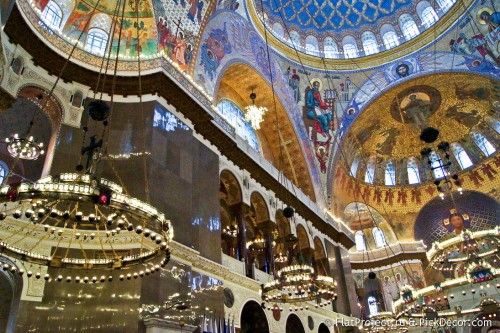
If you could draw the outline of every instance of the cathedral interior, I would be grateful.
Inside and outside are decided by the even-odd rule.
[[[225,333],[338,333],[342,332],[499,333],[500,329],[500,2],[487,0],[1,0],[0,9],[0,332],[164,333],[169,332]]]

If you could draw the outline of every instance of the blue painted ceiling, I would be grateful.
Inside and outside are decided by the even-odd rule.
[[[394,19],[389,19],[394,24],[398,23],[396,13],[403,9],[413,12],[412,4],[412,0],[262,0],[264,8],[271,22],[280,22],[283,26],[283,20],[289,29],[298,30],[299,33],[305,30],[313,30],[322,33],[328,32],[339,33],[339,30],[356,30],[362,26],[368,24],[372,24],[383,18],[389,18],[394,15]],[[255,0],[256,8],[261,9],[261,0]]]

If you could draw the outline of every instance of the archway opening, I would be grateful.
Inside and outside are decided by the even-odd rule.
[[[241,316],[241,333],[251,333],[256,332],[265,333],[269,333],[269,327],[265,313],[261,306],[257,302],[253,301],[248,301],[243,308]]]
[[[293,314],[292,314],[287,318],[286,325],[286,333],[305,333],[305,330],[303,325],[301,321],[297,315]]]
[[[285,176],[313,200],[315,200],[314,187],[309,172],[308,164],[301,147],[299,137],[295,132],[293,125],[288,116],[287,111],[276,97],[276,113],[274,104],[272,89],[263,77],[251,67],[243,63],[235,63],[228,68],[221,77],[216,96],[216,102],[226,99],[232,102],[242,110],[253,102],[249,97],[252,92],[256,93],[255,105],[268,108],[260,129],[256,131],[262,149],[261,154],[277,168],[284,172]],[[279,130],[276,129],[279,123]]]

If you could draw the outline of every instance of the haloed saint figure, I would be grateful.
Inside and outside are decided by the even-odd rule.
[[[468,214],[463,214],[459,212],[455,209],[451,209],[450,212],[449,218],[443,220],[444,225],[448,230],[450,232],[457,234],[457,235],[461,233],[466,229],[470,228],[470,218]]]

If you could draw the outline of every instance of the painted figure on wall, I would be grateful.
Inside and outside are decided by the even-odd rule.
[[[290,66],[287,71],[288,80],[288,84],[292,91],[295,102],[298,103],[301,101],[300,86],[299,88],[300,80],[300,76],[297,74],[296,69],[290,69]]]
[[[443,220],[443,223],[449,232],[454,232],[452,233],[458,234],[462,233],[466,228],[470,228],[470,218],[468,214],[463,214],[459,213],[456,209],[451,209],[450,212],[449,218]]]
[[[454,52],[470,55],[479,56],[486,60],[488,60],[495,63],[500,64],[500,60],[496,58],[494,54],[488,45],[487,41],[482,33],[477,34],[469,38],[464,33],[460,33],[457,39],[452,39],[450,42],[450,49]]]
[[[223,29],[218,28],[213,30],[209,33],[209,36],[202,45],[200,50],[201,54],[201,59],[200,63],[203,67],[205,73],[209,75],[210,80],[213,80],[216,71],[222,59],[226,54],[230,54],[232,51],[232,47],[228,39],[227,27],[227,23],[225,21]]]
[[[321,82],[317,79],[312,80],[312,87],[307,87],[305,95],[305,104],[306,114],[307,118],[314,121],[313,130],[315,130],[319,133],[331,138],[330,132],[330,126],[332,119],[332,114],[329,109],[329,105],[322,100],[320,88]]]
[[[488,29],[490,33],[491,32],[498,28],[500,25],[500,12],[490,12],[486,10],[483,10],[479,15],[480,20],[481,20],[488,25]]]

